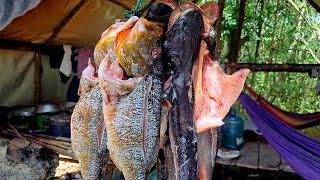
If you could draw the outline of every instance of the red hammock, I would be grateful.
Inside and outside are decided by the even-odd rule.
[[[253,96],[260,105],[266,110],[276,117],[276,118],[290,126],[296,129],[302,129],[314,126],[320,124],[320,112],[313,113],[307,114],[299,114],[285,111],[281,109],[269,102],[265,99],[257,94],[253,89],[249,87],[245,84],[245,89],[247,89],[249,94]]]

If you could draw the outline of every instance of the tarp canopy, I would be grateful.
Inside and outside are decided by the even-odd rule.
[[[114,20],[119,18],[123,19],[123,14],[126,9],[124,8],[130,9],[134,7],[136,3],[136,0],[58,0],[41,0],[41,2],[33,9],[12,21],[7,27],[0,32],[0,38],[3,39],[15,40],[42,44],[47,42],[51,35],[54,34],[55,30],[79,3],[84,2],[68,22],[65,24],[52,41],[53,44],[69,44],[80,47],[89,46],[94,46],[99,38],[102,32],[114,22]],[[320,12],[320,0],[308,0],[309,3]]]
[[[54,34],[55,30],[74,9],[77,9],[77,5],[81,4],[69,21],[67,21],[60,31],[57,33],[56,37],[52,40],[52,44],[68,44],[79,47],[90,46],[94,46],[99,38],[102,32],[113,23],[115,19],[123,18],[123,14],[126,10],[125,7],[130,8],[134,7],[136,0],[115,0],[117,1],[99,0],[79,0],[41,0],[40,4],[23,15],[15,19],[6,27],[0,32],[0,38],[14,40],[43,44],[47,42],[51,35]]]
[[[136,0],[51,0],[29,0],[27,1],[13,0],[11,1],[4,1],[0,2],[0,21],[4,28],[0,31],[1,47],[7,44],[2,41],[7,40],[21,42],[27,42],[25,46],[29,43],[43,45],[69,44],[78,47],[93,47],[100,38],[102,32],[112,24],[113,24],[115,19],[123,19],[123,15],[126,10],[135,7]],[[35,74],[35,52],[16,50],[7,50],[0,48],[0,106],[27,106],[34,104]],[[66,83],[60,82],[59,69],[50,68],[48,55],[42,55],[41,92],[41,101],[62,100],[66,100],[66,96],[69,85],[72,78]],[[49,38],[53,40],[47,44]]]

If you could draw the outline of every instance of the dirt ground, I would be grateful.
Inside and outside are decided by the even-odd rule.
[[[67,162],[63,161],[60,160],[59,163],[58,167],[56,168],[55,177],[61,177],[63,175],[70,173],[80,172],[80,168],[78,163]],[[66,156],[60,155],[58,156],[60,157],[64,157]]]
[[[21,161],[16,162],[11,160],[7,158],[8,147],[9,141],[8,139],[2,138],[0,136],[0,179],[3,180],[28,180],[41,179],[45,179],[49,176],[52,176],[52,170],[55,169],[57,163],[58,157],[52,153],[49,157],[48,155],[44,158],[38,158],[33,156],[29,157],[25,157],[25,159]]]

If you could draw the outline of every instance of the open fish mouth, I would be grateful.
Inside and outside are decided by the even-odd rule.
[[[125,71],[123,69],[119,64],[117,60],[111,63],[110,62],[109,57],[110,59],[109,53],[108,53],[104,60],[101,63],[99,67],[98,74],[99,79],[101,88],[107,91],[112,96],[116,96],[114,97],[125,95],[129,93],[134,89],[136,85],[142,78],[143,77],[136,76],[138,77],[129,78],[125,75]]]
[[[154,60],[160,56],[160,46],[160,39],[162,36],[164,27],[162,23],[154,22],[147,19],[143,17],[139,18],[133,15],[128,21],[124,22],[118,21],[105,31],[96,46],[94,54],[95,56],[96,65],[99,66],[100,62],[110,53],[110,64],[116,60],[123,69],[127,75],[132,77],[134,76],[147,74]]]

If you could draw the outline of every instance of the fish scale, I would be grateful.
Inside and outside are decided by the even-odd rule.
[[[117,112],[114,119],[107,123],[109,129],[108,133],[109,137],[117,137],[115,138],[109,138],[108,145],[111,151],[110,153],[112,160],[118,161],[117,166],[122,167],[120,169],[124,174],[127,180],[128,179],[135,177],[134,179],[143,179],[147,170],[152,167],[156,160],[158,150],[159,132],[160,106],[161,98],[161,82],[156,80],[155,79],[152,85],[153,89],[149,95],[148,99],[153,99],[148,103],[147,118],[146,139],[143,143],[143,117],[144,112],[143,105],[145,102],[143,101],[145,92],[147,87],[146,86],[150,80],[155,77],[148,76],[139,82],[133,91],[128,95],[120,98],[118,105]],[[127,168],[128,166],[137,167],[134,171],[130,172],[131,168]],[[146,153],[144,155],[143,144],[146,143]],[[114,152],[115,158],[113,155]]]
[[[144,179],[146,171],[148,171],[154,164],[156,162],[157,154],[159,147],[159,130],[160,112],[162,96],[162,79],[152,74],[150,75],[146,75],[136,86],[132,92],[127,95],[120,97],[117,106],[117,111],[114,118],[107,121],[108,137],[108,146],[110,150],[110,156],[116,165],[123,173],[126,179]],[[145,123],[146,129],[143,128],[144,113],[146,114]],[[148,93],[148,86],[151,82],[151,91]],[[147,109],[143,109],[145,104],[147,105]],[[146,93],[149,95],[145,98]],[[145,135],[145,142],[143,139]]]
[[[98,83],[90,80],[84,77],[82,77],[80,81],[79,93],[80,93],[80,98],[73,112],[71,119],[71,137],[73,149],[79,161],[82,175],[83,179],[97,179],[100,174],[100,168],[103,163],[107,161],[108,158],[107,153],[107,133],[103,133],[102,139],[99,142],[99,136],[97,130],[97,128],[100,124],[103,118],[102,109],[102,95]],[[85,92],[81,92],[81,91],[85,90]]]

